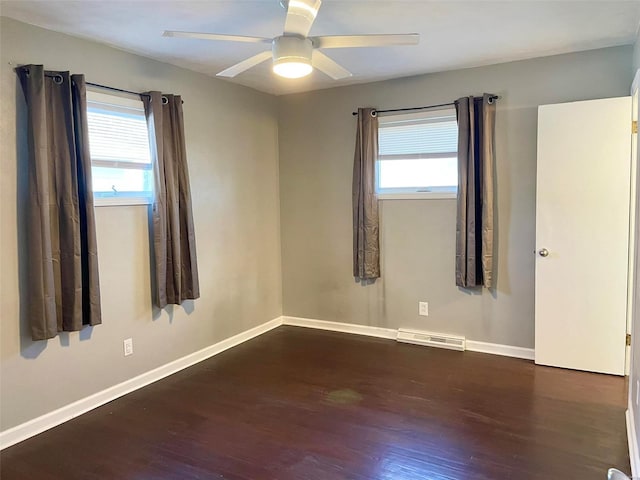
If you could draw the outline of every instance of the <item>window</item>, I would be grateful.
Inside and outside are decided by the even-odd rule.
[[[411,114],[380,116],[379,121],[379,153],[376,168],[376,190],[380,199],[415,198],[456,198],[458,178],[457,171],[457,152],[458,132],[455,108],[449,108]]]
[[[96,205],[124,205],[147,204],[151,202],[153,194],[153,175],[147,127],[142,100],[128,98],[89,91],[87,97],[88,128],[92,168],[92,186]]]

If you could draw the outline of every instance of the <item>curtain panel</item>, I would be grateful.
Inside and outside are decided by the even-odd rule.
[[[353,219],[353,276],[360,281],[373,281],[380,277],[378,200],[375,190],[375,171],[378,152],[378,119],[372,108],[359,108],[353,171],[352,197]]]
[[[42,340],[55,337],[60,331],[79,331],[86,325],[101,324],[101,313],[98,265],[86,104],[86,86],[84,76],[60,72],[45,71],[42,65],[28,65],[16,69],[26,101],[28,150],[27,165],[27,192],[22,192],[25,212],[24,219],[27,239],[25,256],[26,286],[28,298],[27,315],[33,340]]]
[[[200,297],[196,254],[195,237],[183,121],[182,101],[180,96],[164,94],[155,91],[143,96],[143,100],[149,133],[155,183],[155,198],[151,210],[151,224],[153,243],[153,269],[152,278],[154,302],[160,309],[169,304],[179,304],[188,299],[196,299]]]
[[[494,237],[494,172],[495,154],[494,145],[495,123],[495,103],[491,99],[492,95],[485,94],[481,97],[462,97],[455,102],[458,124],[458,180],[456,246],[456,285],[462,287],[470,287],[483,286],[490,289],[494,286],[493,263]]]

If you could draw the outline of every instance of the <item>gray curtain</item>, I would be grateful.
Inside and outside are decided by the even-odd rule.
[[[456,248],[456,285],[462,287],[471,287],[482,286],[489,288],[494,287],[493,264],[494,232],[494,191],[493,174],[495,159],[494,146],[495,102],[491,100],[492,95],[484,94],[483,97],[462,97],[455,102],[458,124],[458,177]]]
[[[194,228],[184,132],[182,102],[180,96],[149,92],[143,99],[148,125],[155,180],[155,197],[151,213],[151,223],[153,243],[153,276],[154,300],[157,306],[162,308],[169,304],[181,304],[184,300],[200,298]]]
[[[33,341],[55,337],[61,331],[77,331],[88,325],[101,324],[100,296],[93,198],[91,183],[91,169],[86,112],[86,87],[83,75],[71,75],[67,72],[45,72],[43,65],[29,65],[16,69],[26,99],[27,111],[28,163],[27,167],[28,185],[26,195],[25,216],[27,240],[26,257],[27,286],[29,299],[27,312]]]
[[[358,108],[358,121],[353,171],[352,200],[353,214],[353,276],[360,281],[373,281],[380,277],[378,200],[375,191],[375,164],[378,152],[378,116],[372,115],[374,108]]]

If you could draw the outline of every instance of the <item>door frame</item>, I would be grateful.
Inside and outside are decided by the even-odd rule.
[[[638,134],[631,134],[632,149],[631,168],[629,226],[629,249],[627,301],[627,334],[632,335],[634,316],[640,314],[638,311],[639,306],[635,304],[634,297],[635,292],[634,290],[636,278],[640,278],[638,270],[640,267],[636,261],[640,239],[636,235],[636,224],[638,221],[638,195],[637,190],[640,183],[638,167],[640,163],[640,146],[638,143]],[[630,92],[632,97],[632,116],[631,121],[638,121],[640,109],[640,68],[635,73]],[[631,372],[632,354],[632,347],[628,345],[625,352],[625,375],[629,376]],[[630,398],[633,389],[629,388],[629,392]],[[633,155],[634,149],[636,156]]]

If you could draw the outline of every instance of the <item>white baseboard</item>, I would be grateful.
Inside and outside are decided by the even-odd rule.
[[[282,325],[282,316],[176,360],[101,391],[7,430],[0,432],[0,450],[20,442],[63,423],[113,400],[133,391],[141,388],[200,362]]]
[[[638,449],[638,438],[636,433],[633,410],[630,404],[629,405],[626,414],[626,421],[628,444],[632,478],[640,478],[640,453]]]
[[[396,329],[383,328],[356,324],[344,323],[319,320],[298,317],[282,316],[283,324],[286,325],[303,327],[340,332],[390,339],[396,339],[397,333]]]
[[[288,325],[319,329],[391,339],[396,339],[397,335],[397,329],[376,327],[363,325],[335,322],[297,317],[283,316],[283,324]],[[470,340],[466,340],[466,350],[477,352],[499,355],[530,360],[534,360],[534,349],[482,342]]]
[[[20,442],[74,418],[131,392],[171,375],[284,324],[289,325],[389,339],[397,339],[397,329],[385,328],[296,317],[282,316],[210,346],[101,391],[0,433],[0,450]],[[467,340],[467,350],[527,359],[534,359],[533,349],[486,343]],[[640,462],[635,462],[636,468],[640,467]],[[633,433],[635,440],[635,429]]]
[[[535,351],[531,348],[520,347],[469,340],[466,340],[466,350],[476,352],[492,354],[530,360],[535,360]]]

